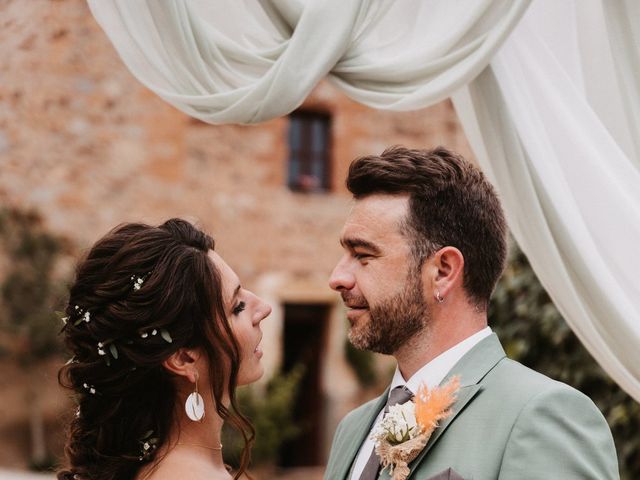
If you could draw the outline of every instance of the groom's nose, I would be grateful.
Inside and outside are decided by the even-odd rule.
[[[351,290],[355,285],[355,277],[348,267],[349,256],[345,254],[334,268],[329,279],[329,284],[330,288],[337,291],[346,290]]]

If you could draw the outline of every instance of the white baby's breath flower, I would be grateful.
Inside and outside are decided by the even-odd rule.
[[[396,405],[390,408],[390,415],[393,409],[394,414],[397,418],[396,422],[402,426],[402,430],[409,433],[411,439],[412,438],[417,435],[417,423],[415,413],[415,404],[413,401],[409,401],[401,405]]]
[[[414,402],[410,401],[402,405],[391,406],[385,417],[376,424],[372,430],[370,437],[377,445],[384,440],[396,444],[413,438],[420,433],[415,416],[415,406]]]
[[[379,421],[379,422],[375,424],[372,430],[370,435],[370,439],[377,443],[383,439],[387,436],[387,432],[384,426],[382,421]]]

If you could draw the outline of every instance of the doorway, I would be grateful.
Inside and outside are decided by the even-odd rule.
[[[286,374],[297,365],[302,364],[305,370],[300,385],[297,400],[293,406],[295,423],[300,425],[303,431],[297,438],[284,444],[280,452],[280,467],[297,467],[321,465],[322,459],[324,404],[321,383],[321,372],[330,308],[328,304],[286,304],[284,306],[284,324],[283,343],[284,347],[283,370]]]

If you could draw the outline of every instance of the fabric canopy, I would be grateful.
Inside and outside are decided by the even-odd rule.
[[[637,115],[640,104],[629,105],[629,96],[618,86],[630,80],[625,73],[631,54],[610,49],[602,7],[599,2],[535,2],[484,72],[466,88],[453,95],[454,103],[471,144],[483,169],[497,186],[503,199],[510,227],[541,281],[570,326],[590,352],[623,389],[640,401],[640,283],[634,280],[640,264],[640,255],[636,251],[640,243],[640,163],[633,132],[640,132]],[[609,24],[620,38],[623,24],[628,22],[628,10],[609,11]],[[635,84],[635,96],[640,92],[640,84]],[[616,2],[606,2],[610,8]]]
[[[406,110],[424,107],[448,97],[453,90],[466,84],[482,70],[526,9],[529,0],[434,1],[430,0],[325,0],[321,2],[292,0],[267,2],[231,0],[213,2],[206,0],[89,0],[92,12],[133,74],[145,85],[173,105],[188,114],[210,123],[256,123],[286,114],[298,107],[318,82],[327,76],[355,100],[379,108]]]
[[[633,277],[640,267],[640,192],[640,4],[631,0],[536,0],[529,9],[529,0],[325,0],[321,2],[298,0],[251,1],[229,0],[89,0],[90,8],[130,70],[146,86],[185,113],[211,123],[256,123],[288,113],[300,105],[315,85],[326,77],[353,99],[375,108],[399,110],[419,109],[451,96],[479,162],[501,195],[512,230],[545,287],[577,335],[600,364],[629,393],[640,402],[640,287]]]

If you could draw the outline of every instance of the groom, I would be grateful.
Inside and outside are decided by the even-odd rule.
[[[431,389],[458,375],[461,383],[451,416],[441,422],[415,460],[409,464],[409,479],[534,480],[606,480],[619,478],[615,448],[606,421],[589,398],[572,388],[543,376],[507,358],[498,339],[487,325],[487,310],[490,297],[504,266],[506,254],[506,224],[497,194],[479,170],[459,156],[443,148],[416,151],[393,146],[380,155],[356,159],[350,168],[346,185],[355,199],[340,240],[345,252],[330,277],[330,287],[339,292],[348,310],[349,339],[355,347],[394,356],[398,366],[389,388],[382,395],[349,413],[337,427],[324,480],[358,480],[389,479],[388,469],[381,472],[373,441],[369,438],[372,428],[384,415],[385,406],[409,401],[422,383]]]

